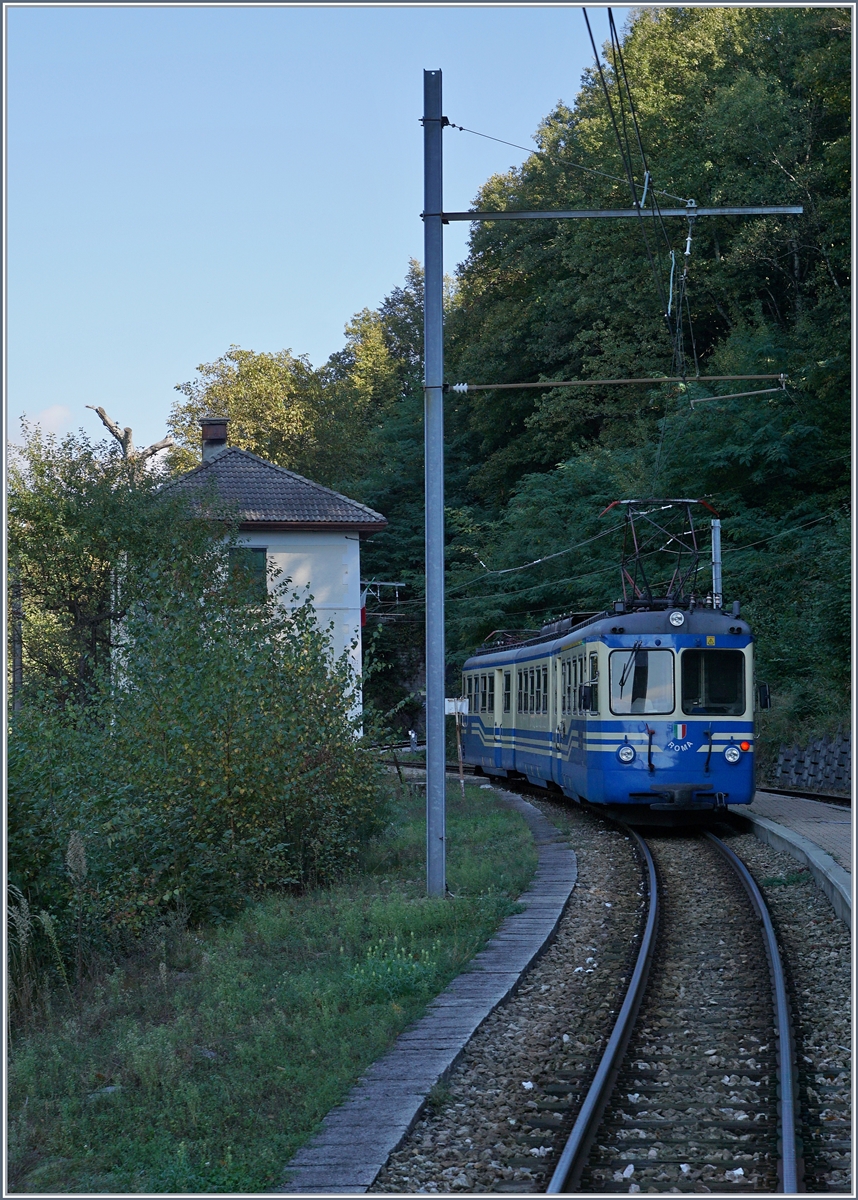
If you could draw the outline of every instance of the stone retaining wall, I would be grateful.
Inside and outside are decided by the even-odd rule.
[[[851,731],[839,729],[832,739],[827,735],[810,743],[805,749],[795,746],[781,746],[771,778],[772,785],[799,790],[810,790],[848,794],[851,790]]]

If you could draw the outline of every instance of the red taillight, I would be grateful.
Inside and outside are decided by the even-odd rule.
[[[749,751],[751,748],[750,742],[746,741],[741,741],[740,746],[741,750],[745,752]]]

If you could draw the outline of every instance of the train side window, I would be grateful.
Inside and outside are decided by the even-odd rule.
[[[548,690],[548,669],[546,665],[542,669],[542,706],[541,710],[543,714],[548,713],[548,701],[549,697]]]
[[[494,715],[495,705],[494,672],[493,672],[487,676],[488,687],[487,702],[487,709],[486,711]]]
[[[473,713],[473,681],[471,676],[468,676],[466,680],[467,697],[468,705],[468,712]]]
[[[595,653],[590,653],[590,709],[591,713],[598,713],[599,709],[598,696],[598,681],[599,677],[598,666],[598,655]]]
[[[523,695],[522,671],[518,670],[517,673],[517,712],[522,713]]]
[[[561,713],[564,717],[566,714],[566,661],[565,659],[561,661]]]
[[[534,702],[535,686],[535,676],[534,669],[530,668],[528,673],[529,683],[529,699],[528,709],[529,713],[533,713],[535,710]]]
[[[503,697],[503,712],[508,714],[511,710],[511,672],[504,672]]]
[[[571,673],[572,677],[571,683],[570,712],[577,714],[578,710],[577,699],[578,667],[577,662],[577,658],[573,658],[570,662]]]
[[[542,674],[541,669],[537,667],[534,672],[535,676],[535,695],[534,712],[538,713],[542,711]]]

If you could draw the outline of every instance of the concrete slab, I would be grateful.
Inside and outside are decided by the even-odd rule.
[[[751,805],[733,810],[741,814],[769,819],[787,827],[814,843],[833,858],[841,868],[851,873],[853,848],[851,808],[805,798],[758,791]]]
[[[851,872],[852,850],[851,810],[802,798],[758,792],[752,805],[731,810],[737,822],[749,824],[757,837],[773,847],[790,854],[810,870],[817,884],[830,900],[838,916],[850,927],[852,919],[852,881]]]
[[[424,1016],[405,1031],[390,1050],[367,1070],[345,1101],[328,1114],[318,1134],[286,1165],[283,1184],[273,1191],[279,1193],[340,1195],[366,1192],[389,1157],[412,1129],[432,1087],[448,1075],[475,1030],[517,987],[525,971],[551,942],[577,879],[577,863],[574,852],[539,810],[515,793],[498,792],[503,801],[522,815],[533,835],[540,861],[529,891],[519,898],[526,911],[508,917],[498,932],[460,975],[428,1005]]]

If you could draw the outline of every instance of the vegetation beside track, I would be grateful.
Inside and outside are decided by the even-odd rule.
[[[536,868],[536,852],[521,817],[497,804],[494,794],[469,781],[463,803],[457,782],[448,786],[448,877],[453,896],[443,900],[426,899],[423,877],[425,842],[422,796],[412,787],[398,790],[389,826],[364,849],[359,869],[340,884],[294,896],[269,896],[246,908],[232,924],[193,931],[176,922],[159,928],[145,947],[107,976],[48,1008],[37,1027],[13,1037],[9,1069],[10,1187],[18,1192],[254,1192],[277,1186],[284,1164],[368,1065],[470,959],[509,912]]]

